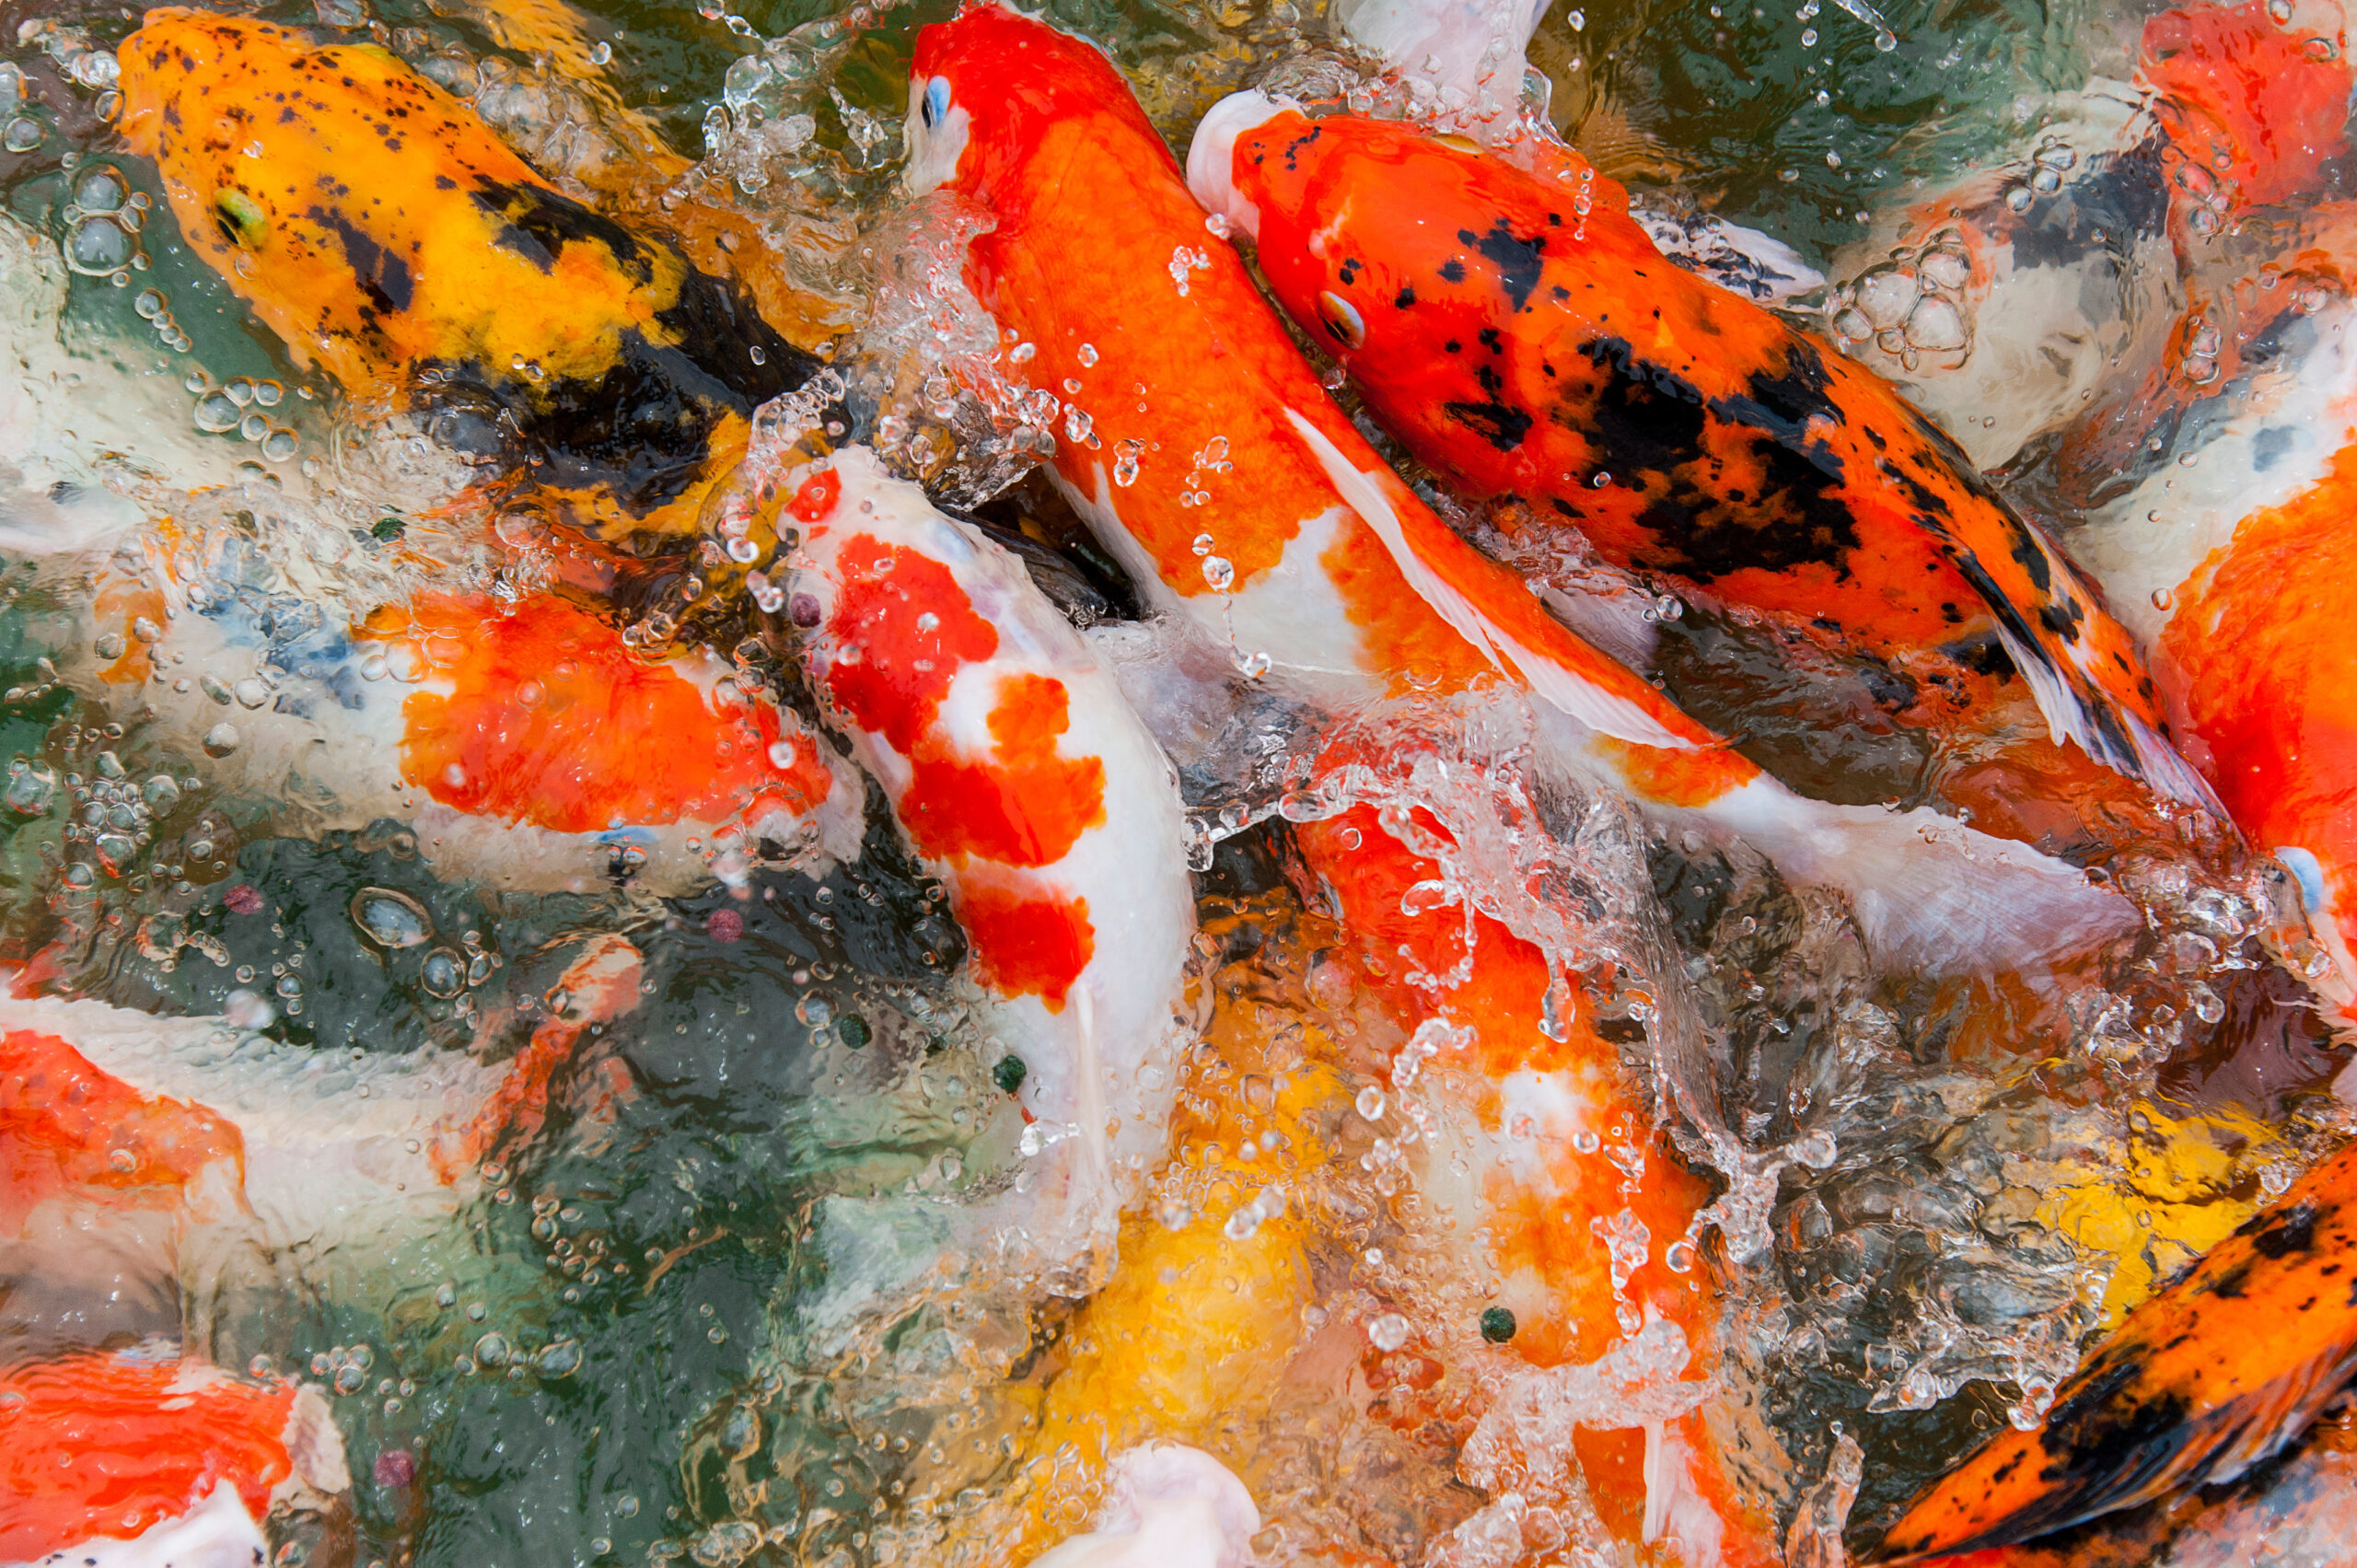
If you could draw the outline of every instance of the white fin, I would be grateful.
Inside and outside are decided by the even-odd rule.
[[[1805,799],[1764,775],[1713,803],[1704,815],[1743,835],[1794,879],[1837,888],[1848,894],[1862,935],[1880,965],[1939,974],[2006,971],[2032,967],[2115,936],[2134,923],[2136,912],[2127,900],[2094,885],[2075,867],[2018,842],[1999,839],[1922,807],[1901,812],[1868,806],[1838,806]]]
[[[1996,616],[1997,635],[2048,720],[2050,738],[2057,744],[2074,741],[2089,757],[2144,784],[2162,796],[2203,808],[2223,823],[2232,819],[2208,784],[2167,742],[2134,714],[2111,700],[2102,684],[2080,664],[2075,648],[2066,656],[2085,681],[2089,700],[2106,703],[2127,737],[2128,750],[2097,730],[2082,698],[2049,663],[2047,650],[2029,645],[2006,624],[2006,615]],[[2049,550],[2049,558],[2060,576],[2065,571]]]
[[[1693,740],[1671,732],[1640,704],[1601,689],[1559,663],[1527,647],[1504,632],[1459,591],[1446,582],[1406,541],[1404,527],[1379,483],[1350,462],[1318,427],[1288,407],[1286,413],[1342,498],[1380,539],[1411,589],[1503,673],[1515,674],[1539,699],[1591,730],[1633,744],[1682,750],[1695,749]]]
[[[261,1529],[246,1510],[235,1486],[225,1479],[201,1502],[179,1516],[162,1521],[133,1539],[96,1538],[83,1541],[61,1552],[37,1561],[45,1568],[52,1564],[95,1568],[254,1568],[267,1561],[267,1545]]]

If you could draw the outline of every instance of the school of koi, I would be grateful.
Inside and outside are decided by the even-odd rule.
[[[841,219],[742,205],[815,128],[769,92],[789,53],[745,55],[694,166],[602,84],[586,17],[552,0],[485,0],[475,24],[542,74],[505,98],[482,62],[329,0],[302,23],[174,7],[88,27],[20,18],[52,74],[0,75],[75,143],[44,175],[64,235],[0,213],[12,370],[0,386],[0,650],[11,654],[0,995],[0,1563],[218,1568],[615,1561],[1168,1566],[2357,1562],[2357,403],[2346,22],[2328,0],[2204,0],[2151,13],[1998,161],[1871,215],[1825,278],[1777,238],[1647,196],[1558,134],[1532,45],[1546,0],[1340,0],[1309,22],[1283,5],[1240,68],[1152,74],[1068,18],[982,3],[825,19],[820,52],[908,76],[902,150],[838,93]],[[68,345],[69,290],[135,283],[156,253],[296,380],[192,377],[199,424],[267,458],[237,466],[169,429],[129,350]],[[189,340],[153,289],[136,308],[168,352]],[[830,220],[862,283],[809,263]]]

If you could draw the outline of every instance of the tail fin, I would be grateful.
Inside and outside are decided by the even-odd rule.
[[[2273,1207],[2214,1249],[2177,1283],[2137,1307],[2062,1389],[2042,1429],[2004,1433],[1921,1497],[1886,1536],[1874,1561],[1897,1562],[2011,1545],[2187,1487],[2233,1480],[2298,1435],[2357,1368],[2357,1317],[2350,1271],[2357,1248],[2357,1144],[2325,1161]]]

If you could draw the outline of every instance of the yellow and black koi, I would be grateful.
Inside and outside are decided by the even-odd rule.
[[[733,288],[696,270],[671,241],[629,228],[565,195],[524,163],[470,109],[377,46],[321,46],[296,29],[191,10],[155,10],[119,51],[124,133],[134,151],[155,160],[185,238],[302,360],[331,376],[354,399],[426,412],[440,440],[511,470],[556,519],[603,543],[656,549],[693,537],[704,494],[744,448],[752,408],[807,379],[819,362],[772,331]]]

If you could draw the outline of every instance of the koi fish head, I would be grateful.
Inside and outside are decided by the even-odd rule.
[[[1187,179],[1199,203],[1255,239],[1260,266],[1278,299],[1328,351],[1345,362],[1409,363],[1430,357],[1430,343],[1403,341],[1411,331],[1429,336],[1437,304],[1430,278],[1422,286],[1387,261],[1400,249],[1386,238],[1434,224],[1491,226],[1496,208],[1473,187],[1480,175],[1479,151],[1407,125],[1348,118],[1313,120],[1291,101],[1248,90],[1221,100],[1201,122],[1188,156]],[[1626,218],[1598,214],[1589,220],[1585,241],[1592,250],[1633,242],[1651,259],[1651,246]],[[1501,272],[1507,287],[1521,284],[1529,262]],[[1476,250],[1499,242],[1469,231],[1462,237]],[[1469,344],[1480,324],[1468,319],[1458,335]]]
[[[1002,209],[1013,192],[1010,177],[1039,146],[1051,127],[1109,114],[1151,130],[1118,71],[1094,45],[999,4],[970,5],[954,19],[922,30],[911,63],[908,180],[914,194],[947,184]]]
[[[497,448],[508,428],[544,463],[543,483],[605,494],[628,515],[611,524],[620,532],[676,500],[730,436],[730,421],[807,376],[816,363],[778,338],[729,289],[694,270],[673,244],[633,230],[554,189],[513,152],[475,111],[377,46],[321,46],[292,29],[187,10],[158,10],[118,50],[124,132],[132,151],[154,159],[183,238],[306,366],[316,366],[364,400],[403,395],[452,411],[459,444]]]

